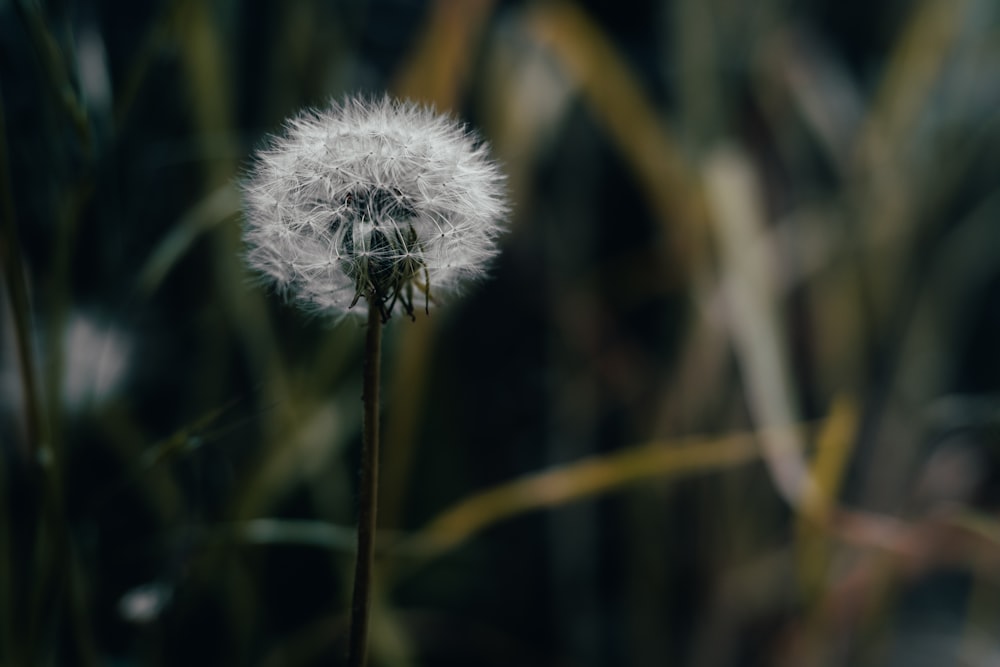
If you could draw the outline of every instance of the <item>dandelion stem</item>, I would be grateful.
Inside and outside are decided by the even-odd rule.
[[[364,416],[359,505],[357,554],[352,602],[348,657],[348,666],[353,667],[364,667],[367,659],[367,640],[371,603],[378,482],[379,408],[379,385],[382,318],[377,296],[370,291],[366,296],[368,304],[368,318],[363,376],[363,395]]]

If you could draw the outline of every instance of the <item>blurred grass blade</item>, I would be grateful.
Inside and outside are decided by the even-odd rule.
[[[431,7],[427,23],[413,52],[406,60],[406,64],[397,75],[392,88],[398,96],[431,103],[442,112],[455,108],[468,77],[473,59],[469,55],[475,52],[475,47],[496,0],[465,0],[461,2],[450,0],[439,0]]]
[[[469,497],[442,513],[406,541],[405,546],[428,557],[434,557],[456,547],[493,524],[530,511],[554,507],[623,488],[632,484],[666,477],[707,472],[745,464],[760,457],[756,433],[742,433],[716,439],[696,438],[679,442],[659,442],[633,448],[612,455],[593,457],[554,469],[528,475]]]
[[[818,146],[842,175],[846,173],[853,157],[851,153],[864,117],[866,100],[845,64],[823,41],[809,31],[787,28],[773,37],[763,52],[759,65],[763,77],[771,79],[789,94],[798,114],[814,136]],[[761,91],[767,90],[767,84],[759,86]]]
[[[5,313],[2,328],[12,328],[17,368],[23,397],[25,443],[20,446],[8,443],[4,449],[9,451],[0,459],[0,502],[3,512],[0,516],[0,660],[9,665],[21,660],[29,653],[17,639],[16,618],[24,613],[19,610],[23,605],[21,592],[15,586],[19,567],[17,550],[10,537],[15,518],[8,488],[8,477],[15,479],[14,465],[29,462],[24,468],[30,470],[43,458],[39,455],[47,449],[46,423],[44,418],[32,336],[31,306],[17,226],[7,140],[6,106],[0,90],[0,260],[1,282],[7,298],[0,297],[0,312]],[[0,338],[8,339],[9,333],[0,329]],[[10,450],[19,449],[16,455]]]
[[[969,15],[969,0],[925,0],[914,4],[912,15],[892,51],[874,100],[862,139],[862,146],[868,156],[882,157],[885,151],[905,151],[909,143],[909,135],[914,129],[920,114],[926,110],[928,99],[940,74],[948,61],[947,56],[960,32],[962,20]],[[875,166],[882,163],[877,160]]]
[[[4,98],[0,93],[0,268],[11,311],[11,320],[7,323],[13,330],[19,377],[22,387],[25,414],[24,418],[26,442],[19,454],[33,462],[41,460],[40,453],[49,445],[44,416],[38,370],[35,365],[35,353],[32,332],[32,317],[27,278],[28,273],[22,257],[14,203],[7,140],[7,129]]]
[[[601,30],[584,12],[569,2],[551,2],[539,6],[529,17],[529,27],[575,81],[593,111],[627,161],[652,209],[663,224],[670,261],[679,268],[677,274],[684,275],[687,267],[700,265],[699,246],[691,239],[706,216],[697,183],[673,137],[659,117],[651,101],[630,69]]]
[[[122,128],[128,119],[143,85],[148,81],[150,72],[158,56],[168,43],[172,26],[176,18],[175,14],[181,7],[182,3],[177,0],[172,0],[162,4],[157,14],[146,31],[137,50],[132,53],[128,61],[128,67],[116,92],[113,109],[114,122],[117,128]]]
[[[192,423],[186,426],[165,440],[152,446],[139,460],[137,470],[141,472],[164,463],[171,462],[177,458],[198,449],[204,442],[204,438],[209,427],[217,423],[222,416],[234,408],[239,400],[233,399],[225,404],[211,410]]]
[[[86,107],[80,97],[75,79],[75,63],[71,54],[66,54],[46,22],[40,3],[23,0],[16,0],[13,5],[22,22],[35,50],[35,54],[43,71],[47,92],[68,117],[85,151],[89,153],[92,147],[92,133]]]
[[[1000,262],[1000,189],[997,189],[982,202],[972,207],[968,215],[955,221],[951,230],[936,246],[935,253],[929,265],[924,266],[925,284],[917,295],[912,315],[912,321],[899,345],[901,362],[895,386],[915,404],[928,404],[943,392],[958,369],[959,359],[948,351],[961,349],[967,331],[961,326],[975,317],[976,302],[966,297],[988,289],[991,280],[995,280]]]
[[[239,193],[232,184],[226,184],[208,195],[189,210],[157,247],[141,272],[138,281],[139,291],[147,296],[155,292],[172,269],[201,235],[239,213],[241,204]]]
[[[719,250],[721,269],[721,285],[728,309],[728,321],[744,383],[747,402],[755,424],[762,427],[795,424],[799,416],[783,333],[778,283],[774,274],[776,260],[767,242],[763,196],[753,167],[745,153],[734,147],[721,149],[711,156],[704,169],[707,198],[713,214],[713,229]],[[796,508],[815,491],[803,455],[803,444],[798,433],[790,429],[773,429],[761,435],[764,457],[777,489],[789,504]]]
[[[268,545],[283,544],[305,546],[314,546],[349,553],[356,549],[356,530],[352,527],[339,526],[321,521],[262,518],[218,526],[212,529],[213,536],[224,537],[252,544]]]
[[[220,419],[234,408],[239,399],[233,399],[225,404],[212,409],[166,438],[148,447],[132,462],[129,471],[115,483],[108,485],[94,501],[95,507],[101,507],[117,500],[125,488],[144,480],[144,476],[160,466],[169,465],[199,449],[206,442],[217,436],[208,430],[218,424]]]
[[[809,592],[821,589],[830,557],[827,524],[833,512],[858,429],[858,409],[853,400],[847,397],[841,397],[835,401],[830,415],[817,437],[816,450],[811,467],[811,474],[816,486],[816,492],[803,506],[796,525],[797,541],[796,547],[800,579],[804,591]]]

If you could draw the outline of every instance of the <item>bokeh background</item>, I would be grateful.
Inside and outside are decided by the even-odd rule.
[[[506,171],[513,211],[501,258],[465,298],[411,322],[397,317],[386,327],[379,566],[370,662],[379,666],[986,666],[1000,664],[1000,8],[996,0],[618,0],[104,1],[0,0],[0,262],[0,665],[316,665],[342,662],[351,572],[360,427],[361,323],[307,318],[255,284],[241,261],[239,180],[253,151],[294,112],[354,93],[398,95],[434,104],[477,127]]]

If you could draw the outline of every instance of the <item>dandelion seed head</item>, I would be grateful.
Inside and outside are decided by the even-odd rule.
[[[386,320],[397,309],[413,317],[414,309],[444,300],[481,275],[498,251],[497,240],[507,214],[503,174],[488,155],[488,147],[456,120],[415,104],[385,99],[377,100],[350,99],[322,110],[309,110],[289,120],[284,131],[260,151],[243,186],[246,218],[243,234],[248,264],[279,292],[315,314],[340,314],[351,310],[362,313],[374,305]]]

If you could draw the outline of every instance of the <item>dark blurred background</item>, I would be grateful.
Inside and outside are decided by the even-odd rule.
[[[1000,9],[995,0],[775,0],[549,1],[432,0],[79,2],[0,0],[0,624],[1,665],[319,665],[342,661],[351,572],[360,427],[361,323],[308,318],[256,285],[241,261],[239,181],[254,151],[296,111],[354,94],[392,94],[429,103],[477,127],[506,171],[513,212],[500,259],[465,298],[411,321],[396,317],[385,330],[380,546],[371,663],[382,666],[986,666],[1000,664]]]

